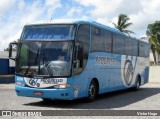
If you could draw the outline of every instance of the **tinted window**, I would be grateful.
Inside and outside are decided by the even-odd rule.
[[[111,52],[112,46],[112,37],[111,32],[107,31],[104,32],[105,48],[106,53],[107,52]]]
[[[112,40],[111,36],[111,32],[101,29],[94,27],[92,27],[92,47],[91,51],[103,52],[107,51],[105,52],[110,52],[111,50],[111,44]]]
[[[138,41],[137,40],[133,40],[133,55],[136,56],[138,55]]]
[[[39,39],[37,40],[42,39],[69,39],[73,38],[73,34],[74,30],[75,27],[72,25],[35,25],[33,26],[26,26],[24,29],[22,39],[25,40],[34,40]]]
[[[139,42],[139,56],[144,57],[148,57],[149,55],[149,45],[145,43],[141,42]]]
[[[98,28],[94,27],[92,27],[92,51],[103,52],[105,51],[105,45],[104,36],[103,38],[104,34],[104,31]]]
[[[77,41],[82,43],[83,45],[83,50],[85,54],[88,54],[90,41],[90,29],[89,25],[81,25],[78,30],[77,39]]]
[[[149,44],[145,44],[146,57],[149,57],[150,53],[150,48]]]
[[[125,41],[123,36],[114,34],[113,37],[113,52],[123,54],[125,49],[125,48],[124,45],[125,47],[125,42],[123,41]]]
[[[87,62],[88,58],[89,49],[90,39],[90,26],[88,25],[80,25],[80,27],[78,29],[77,37],[76,41],[76,45],[79,45],[78,46],[78,47],[76,46],[75,50],[76,51],[75,53],[75,57],[74,55],[75,59],[73,59],[77,62],[75,64],[74,62],[74,67],[73,74],[76,75],[80,74],[83,70]]]
[[[128,38],[126,38],[125,41],[125,54],[130,55],[132,55],[132,39]]]

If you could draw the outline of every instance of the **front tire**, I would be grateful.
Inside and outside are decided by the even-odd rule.
[[[52,100],[51,99],[43,98],[42,97],[42,101],[45,102],[51,102]]]
[[[139,76],[135,84],[135,88],[134,86],[133,89],[134,91],[138,91],[140,87],[141,83]]]
[[[97,87],[95,81],[91,81],[88,91],[88,93],[87,102],[91,102],[95,100],[97,93]]]

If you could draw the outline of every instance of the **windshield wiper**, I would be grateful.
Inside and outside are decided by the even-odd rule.
[[[53,76],[53,72],[50,68],[49,65],[51,61],[48,60],[48,59],[44,54],[43,52],[43,57],[44,65],[47,69],[48,74],[51,76]]]
[[[38,56],[40,50],[38,48],[38,50],[34,59],[34,64],[38,63],[37,62]],[[28,68],[26,70],[25,75],[27,75],[29,70],[30,70],[31,66],[32,65],[28,66]]]

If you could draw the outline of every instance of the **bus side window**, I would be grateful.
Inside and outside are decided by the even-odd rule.
[[[145,43],[141,42],[139,42],[139,56],[142,57],[147,57],[145,58],[149,57],[149,51],[148,48],[149,50],[149,45]]]
[[[79,42],[77,45],[76,43],[75,51],[76,55],[75,53],[74,64],[74,68],[83,68],[83,49],[82,44],[81,46]]]
[[[125,54],[127,55],[131,55],[132,57],[133,53],[131,52],[133,52],[132,48],[133,49],[132,47],[133,45],[132,41],[134,41],[130,38],[126,37],[125,40]]]
[[[119,54],[124,54],[125,50],[125,41],[124,36],[116,34],[114,34],[113,37],[113,52]]]
[[[133,49],[132,53],[133,51],[133,56],[138,56],[138,41],[137,40],[133,40],[133,47],[132,51]]]
[[[90,40],[90,26],[85,24],[79,26],[76,38],[75,54],[74,55],[74,67],[73,74],[75,74],[76,75],[81,73],[85,67],[88,59],[89,48]]]

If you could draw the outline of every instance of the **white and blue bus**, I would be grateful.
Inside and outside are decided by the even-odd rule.
[[[149,76],[149,52],[150,46],[148,43],[128,36],[118,30],[109,27],[98,23],[93,21],[83,20],[70,20],[61,22],[61,21],[52,20],[52,22],[31,24],[24,26],[21,37],[18,42],[17,55],[15,59],[16,63],[15,84],[15,90],[18,96],[23,96],[41,98],[45,100],[56,99],[69,100],[86,97],[89,101],[93,101],[98,93],[99,94],[130,88],[137,90],[142,85],[148,82]],[[13,59],[12,54],[12,44],[10,44],[10,58]]]

